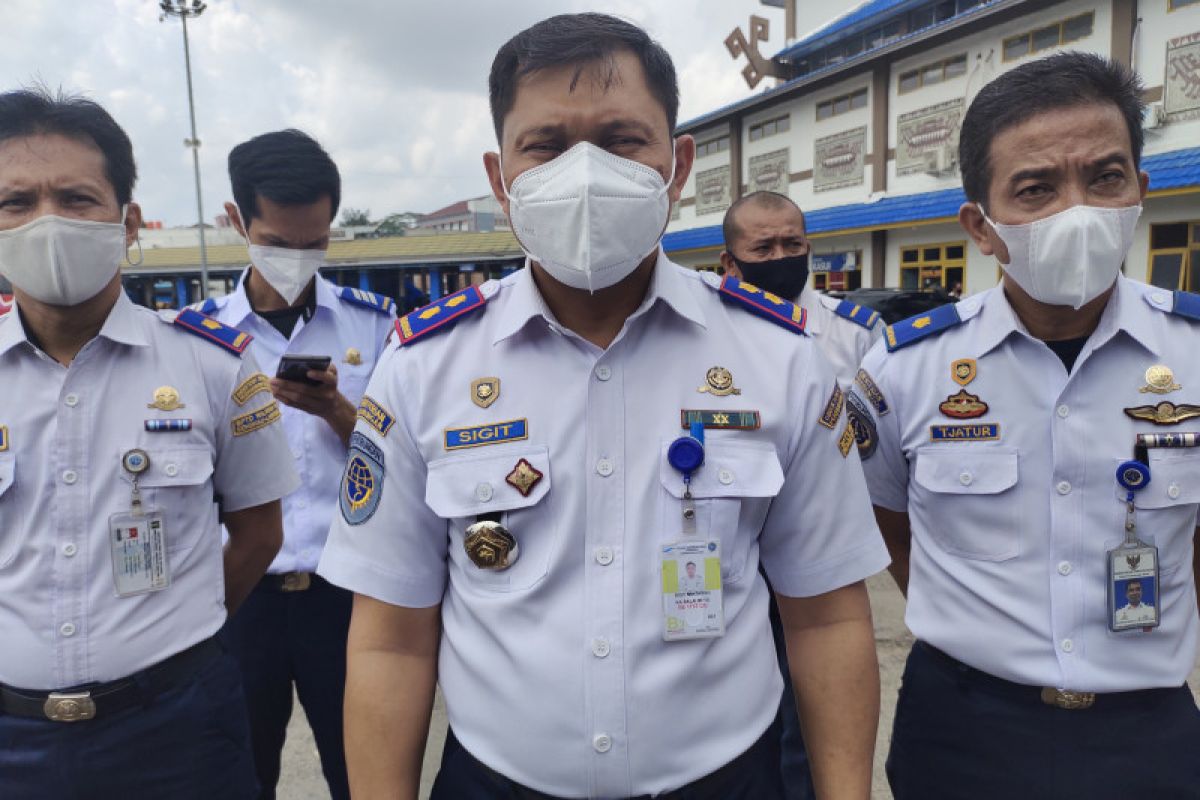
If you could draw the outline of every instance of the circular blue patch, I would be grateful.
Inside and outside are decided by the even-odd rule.
[[[689,435],[678,437],[668,447],[668,461],[671,466],[685,475],[689,475],[701,466],[704,461],[704,446],[696,439]]]
[[[352,437],[351,448],[343,478],[339,499],[342,515],[349,525],[363,524],[373,515],[379,504],[384,476],[384,471],[382,454],[376,446],[356,431]]]
[[[1128,491],[1137,491],[1145,487],[1150,481],[1150,471],[1147,465],[1137,460],[1131,460],[1120,463],[1117,470],[1117,479],[1119,484]]]

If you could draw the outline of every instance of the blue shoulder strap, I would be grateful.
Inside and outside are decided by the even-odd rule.
[[[395,321],[395,328],[399,336],[399,346],[405,346],[422,337],[437,330],[449,327],[462,316],[484,307],[487,301],[477,286],[471,286],[449,295],[420,309],[411,312]]]
[[[173,319],[173,324],[191,333],[207,340],[239,356],[244,352],[252,339],[251,335],[213,319],[192,308],[185,308]]]
[[[886,328],[885,335],[888,351],[893,352],[920,340],[953,327],[962,321],[955,304],[947,304],[896,323]]]
[[[756,315],[766,319],[797,334],[804,334],[807,315],[806,310],[799,306],[753,285],[727,275],[717,288],[723,301],[734,305],[738,305]]]
[[[391,314],[395,306],[393,299],[386,296],[365,290],[349,287],[336,287],[335,291],[342,300],[384,314]]]
[[[1200,294],[1181,291],[1175,291],[1171,313],[1196,321],[1200,321]]]
[[[842,300],[835,309],[835,313],[843,318],[854,322],[869,330],[873,328],[879,319],[881,314],[869,307],[853,303],[847,300]]]

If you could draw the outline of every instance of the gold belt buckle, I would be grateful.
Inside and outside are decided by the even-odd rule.
[[[90,692],[85,692],[75,693],[63,693],[53,692],[48,695],[43,707],[44,712],[47,718],[53,721],[66,722],[73,722],[92,719],[96,713],[96,705],[90,696]]]
[[[1096,697],[1095,693],[1089,692],[1079,692],[1057,689],[1050,687],[1044,687],[1041,691],[1041,699],[1045,704],[1068,710],[1080,710],[1089,708],[1094,704]]]
[[[283,574],[281,586],[281,591],[288,592],[304,591],[309,589],[311,585],[311,577],[310,573],[304,572],[289,572]]]

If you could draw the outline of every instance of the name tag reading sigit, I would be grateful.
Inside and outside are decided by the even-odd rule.
[[[455,450],[489,445],[512,441],[524,440],[528,438],[527,419],[523,418],[509,421],[474,426],[446,429],[444,435],[444,446],[446,450]]]

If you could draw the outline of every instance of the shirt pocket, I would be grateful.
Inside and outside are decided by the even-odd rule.
[[[1134,495],[1138,537],[1159,547],[1160,573],[1164,577],[1174,572],[1188,560],[1189,544],[1194,536],[1200,509],[1200,449],[1191,448],[1181,449],[1158,448],[1149,450],[1150,482]],[[1123,503],[1127,491],[1117,486],[1117,497]],[[1119,516],[1124,520],[1123,506]],[[1118,462],[1114,461],[1113,476]]]
[[[692,476],[690,485],[695,509],[695,533],[691,538],[718,539],[721,544],[723,582],[734,583],[740,580],[763,525],[771,501],[783,486],[784,476],[775,448],[769,443],[710,440],[705,445],[705,462]],[[668,463],[667,453],[671,440],[662,442],[660,457],[660,480],[662,487],[659,520],[661,541],[668,542],[689,538],[683,531],[683,499],[685,488],[682,474]]]
[[[181,553],[192,549],[204,533],[216,534],[214,519],[214,496],[209,482],[213,472],[212,451],[206,446],[177,446],[170,448],[145,447],[150,462],[146,471],[139,476],[138,485],[144,507],[162,512],[167,531],[167,553]]]
[[[531,447],[509,447],[492,454],[476,453],[439,459],[427,465],[426,503],[434,513],[446,520],[451,572],[461,575],[468,585],[490,592],[519,592],[531,589],[546,576],[551,559],[560,545],[549,497],[552,482],[548,449],[544,446]],[[503,570],[486,569],[476,566],[467,555],[464,544],[467,529],[483,514],[500,514],[500,522],[516,540],[518,551],[516,560]],[[523,460],[541,476],[529,486],[527,496],[506,480]]]
[[[8,566],[14,559],[19,546],[23,529],[21,513],[15,497],[16,493],[13,489],[16,479],[15,470],[16,454],[11,452],[0,453],[0,569]]]
[[[1019,478],[1019,456],[1014,449],[995,447],[978,447],[956,444],[943,448],[939,447],[918,449],[913,477],[924,497],[919,501],[925,509],[936,509],[937,524],[929,526],[931,535],[945,551],[964,558],[987,561],[1005,561],[1020,555],[1022,531],[1020,527],[1019,505],[1012,490]]]

